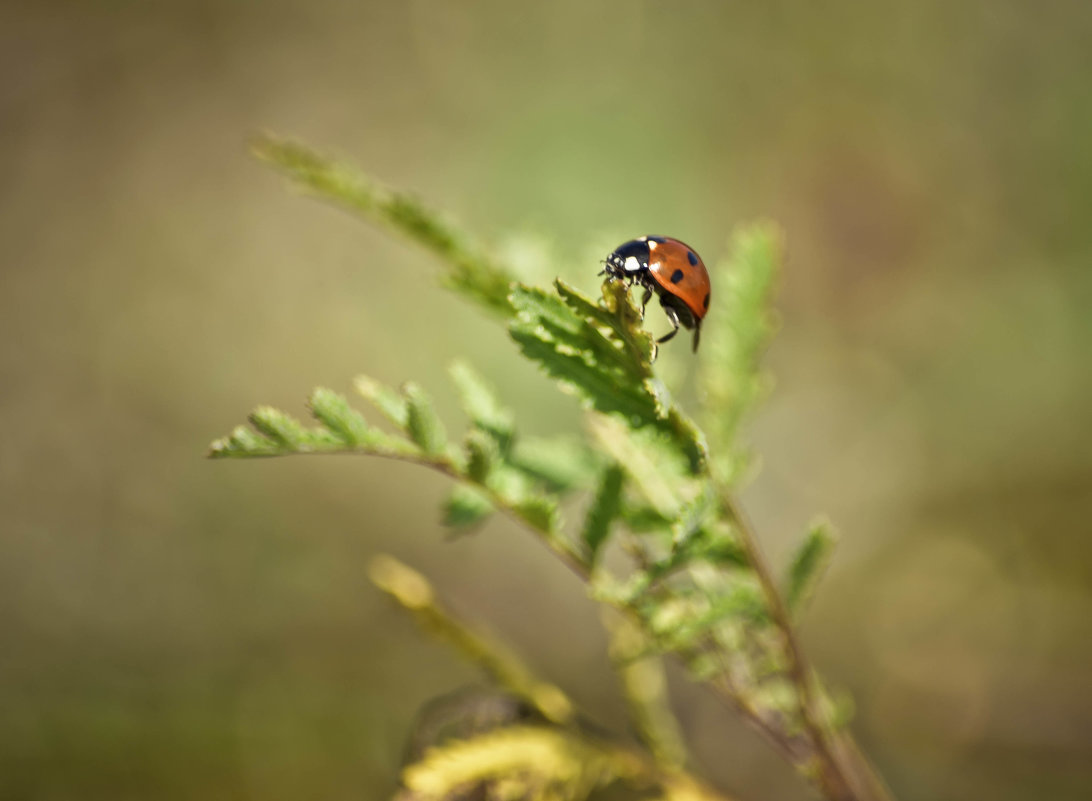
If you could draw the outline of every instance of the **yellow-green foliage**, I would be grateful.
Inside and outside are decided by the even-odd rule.
[[[590,438],[523,438],[514,415],[475,370],[461,361],[450,372],[470,424],[462,435],[450,435],[423,388],[410,381],[399,392],[366,377],[355,380],[356,391],[394,427],[395,434],[376,428],[342,395],[316,389],[308,405],[317,425],[309,427],[277,410],[262,406],[249,417],[250,425],[212,444],[213,457],[249,457],[344,451],[412,461],[444,473],[457,482],[444,506],[444,523],[465,531],[500,510],[522,523],[588,584],[591,595],[623,616],[632,632],[618,669],[663,796],[679,799],[706,792],[677,771],[684,757],[661,688],[657,658],[670,654],[741,713],[826,796],[840,800],[884,797],[875,781],[868,795],[847,795],[849,771],[830,746],[843,722],[812,675],[796,641],[792,618],[811,594],[834,542],[825,525],[811,529],[780,586],[762,560],[753,533],[730,493],[750,464],[739,438],[740,426],[769,386],[759,359],[775,326],[770,304],[783,253],[780,230],[768,223],[738,228],[726,259],[715,262],[713,304],[701,354],[699,383],[708,440],[654,372],[655,344],[623,282],[606,282],[597,300],[558,280],[551,287],[524,286],[467,236],[417,203],[358,172],[297,145],[265,138],[257,151],[312,192],[406,235],[439,256],[448,286],[501,319],[519,351],[587,409]],[[487,783],[493,798],[577,799],[607,782],[636,774],[632,755],[586,738],[572,728],[569,701],[551,708],[541,682],[439,610],[430,597],[409,604],[397,586],[406,575],[387,564],[375,579],[430,626],[486,668],[494,679],[566,730],[538,727],[506,729],[440,747],[406,771],[405,782],[412,799],[455,798],[459,789]],[[571,526],[561,516],[561,502],[568,509],[586,510]]]
[[[559,730],[540,727],[510,727],[430,750],[422,760],[408,767],[403,774],[403,784],[420,801],[442,801],[455,798],[475,787],[490,786],[490,797],[553,801],[578,801],[587,797],[594,789],[619,779],[630,778],[639,771],[639,763],[621,751],[597,747],[589,741]]]

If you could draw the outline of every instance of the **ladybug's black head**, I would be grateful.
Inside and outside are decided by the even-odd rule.
[[[616,277],[635,276],[649,269],[650,252],[647,239],[643,238],[626,242],[613,251],[606,259],[606,271]]]

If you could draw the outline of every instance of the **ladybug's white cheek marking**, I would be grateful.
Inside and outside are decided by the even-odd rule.
[[[629,272],[636,272],[640,270],[640,264],[636,257],[631,256],[626,258],[624,265],[624,269]]]
[[[654,241],[649,241],[648,244],[650,251],[654,250],[658,247],[658,243]]]

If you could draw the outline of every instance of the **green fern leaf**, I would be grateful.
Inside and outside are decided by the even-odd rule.
[[[594,565],[600,550],[607,539],[611,524],[619,517],[622,498],[622,492],[625,474],[621,468],[613,463],[604,470],[591,506],[587,513],[582,534],[582,539],[589,552],[589,563]]]
[[[792,615],[798,616],[812,596],[820,578],[829,564],[837,538],[833,529],[828,522],[820,520],[813,523],[795,552],[789,568],[785,592],[786,603]]]
[[[245,426],[237,426],[229,436],[215,440],[211,443],[208,454],[210,458],[249,457],[274,456],[281,454],[283,449],[274,441],[257,433],[252,429]]]
[[[311,413],[319,422],[349,447],[375,445],[382,439],[377,431],[368,425],[361,414],[351,407],[344,396],[329,389],[318,388],[313,391],[308,403]]]
[[[397,231],[434,252],[447,266],[444,283],[493,312],[508,318],[511,313],[508,295],[512,278],[508,271],[492,260],[458,230],[411,195],[390,189],[352,166],[326,157],[300,144],[270,136],[263,136],[252,142],[252,150],[258,158],[277,167],[309,191],[365,218],[377,222]]]
[[[666,389],[651,371],[652,338],[640,324],[639,314],[621,282],[607,282],[603,287],[604,307],[595,304],[559,280],[556,294],[516,284],[510,298],[518,316],[509,326],[509,332],[524,354],[535,362],[565,390],[577,395],[586,406],[602,413],[621,416],[629,428],[652,427],[666,433],[686,458],[691,472],[696,473],[702,469],[707,455],[703,435],[672,403]]]
[[[252,428],[237,427],[230,436],[216,440],[211,444],[209,456],[213,458],[238,457],[261,457],[330,452],[354,452],[389,456],[412,457],[419,454],[418,449],[404,440],[369,427],[358,413],[349,407],[345,398],[331,391],[319,388],[312,395],[308,405],[322,427],[307,428],[290,415],[271,407],[259,407],[248,418]]]
[[[482,485],[488,484],[490,478],[500,459],[497,443],[493,438],[479,429],[471,429],[467,435],[465,444],[466,454],[466,464],[465,473],[467,477],[476,483]]]
[[[700,535],[694,538],[688,543],[693,558],[709,562],[716,565],[750,569],[751,565],[746,552],[739,542],[727,534],[716,529],[707,528],[702,531]]]
[[[407,416],[406,430],[412,440],[427,454],[433,456],[446,456],[447,438],[446,431],[434,408],[430,399],[418,385],[412,382],[408,382],[404,385],[402,394],[406,404]]]
[[[443,514],[443,525],[458,529],[464,529],[482,522],[493,513],[494,507],[487,497],[474,488],[463,484],[458,484],[450,491],[444,505]]]
[[[277,409],[267,406],[260,406],[249,415],[248,419],[251,424],[258,432],[278,446],[282,451],[298,451],[307,447],[309,439],[308,433],[298,421],[289,415]]]
[[[464,362],[457,362],[450,367],[450,373],[459,393],[463,407],[471,421],[482,430],[487,432],[494,438],[501,453],[506,453],[511,443],[514,433],[514,422],[512,412],[500,404],[491,388],[479,374]]]
[[[555,499],[544,496],[532,496],[522,499],[513,505],[513,511],[534,528],[544,533],[553,534],[557,533],[561,527],[560,513]]]
[[[622,520],[631,531],[638,533],[665,532],[669,530],[672,521],[654,506],[641,503],[624,503],[620,512]]]
[[[405,399],[394,390],[367,376],[361,375],[354,378],[354,388],[363,398],[369,402],[394,425],[400,429],[405,429],[408,424],[408,411]]]
[[[566,390],[575,394],[588,406],[603,413],[620,415],[635,427],[657,423],[659,411],[655,399],[631,383],[620,383],[615,376],[597,364],[592,363],[586,354],[573,351],[557,342],[536,323],[515,322],[508,329],[524,355],[536,362]]]
[[[622,342],[608,337],[595,324],[594,318],[590,321],[579,315],[559,296],[542,289],[517,285],[513,290],[511,300],[520,319],[534,324],[563,350],[585,354],[589,362],[602,365],[604,369],[614,371],[621,375],[627,375],[633,382],[638,382],[644,377],[640,366],[631,359],[624,350]],[[591,305],[590,301],[584,300],[584,304]]]
[[[520,437],[506,458],[510,465],[553,492],[561,492],[586,487],[594,480],[599,463],[598,455],[590,450],[584,442],[568,437],[539,438],[533,437]]]
[[[714,266],[712,278],[717,300],[703,331],[702,349],[699,354],[701,369],[699,379],[705,406],[705,428],[716,447],[718,472],[730,484],[746,474],[750,456],[736,441],[741,423],[768,391],[770,381],[760,370],[760,357],[775,329],[776,322],[771,303],[782,261],[783,239],[780,229],[767,222],[737,229],[732,238],[729,259]]]
[[[667,651],[683,651],[700,650],[703,642],[713,633],[725,626],[738,626],[742,624],[756,628],[767,628],[771,621],[762,591],[752,577],[740,576],[714,593],[703,590],[680,590],[675,592],[670,601],[649,605],[646,612],[649,628],[656,637],[661,648]]]

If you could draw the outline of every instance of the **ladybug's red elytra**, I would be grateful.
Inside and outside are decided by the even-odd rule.
[[[660,343],[668,341],[677,333],[680,325],[694,331],[693,349],[696,353],[699,344],[701,323],[708,310],[710,301],[710,281],[707,269],[695,250],[675,238],[656,236],[644,236],[621,244],[605,259],[605,268],[599,275],[607,274],[609,280],[626,280],[628,285],[639,284],[645,289],[641,303],[643,316],[645,306],[655,292],[674,329],[656,341]]]

